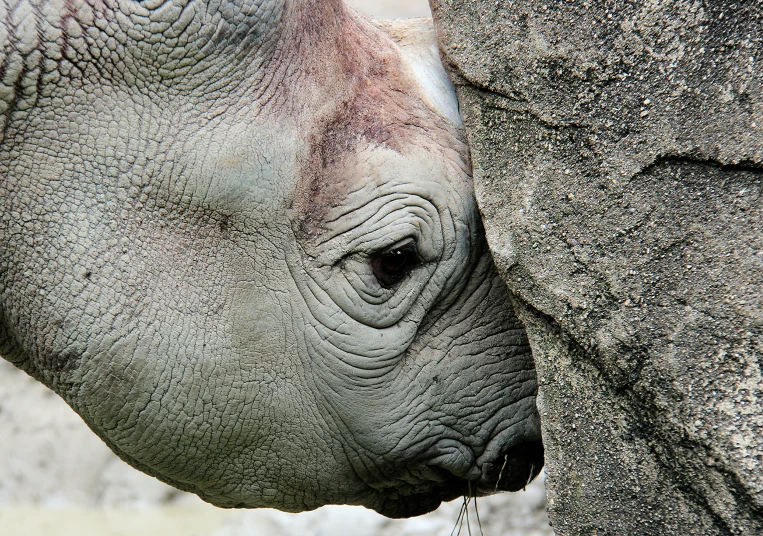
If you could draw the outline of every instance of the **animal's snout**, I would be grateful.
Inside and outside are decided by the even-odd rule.
[[[488,470],[488,467],[479,488],[480,494],[488,494],[500,491],[517,491],[524,488],[528,484],[539,474],[544,464],[544,450],[542,442],[537,440],[524,442],[511,446]]]

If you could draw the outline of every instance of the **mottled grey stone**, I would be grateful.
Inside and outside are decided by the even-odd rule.
[[[527,326],[539,374],[539,398],[547,460],[548,510],[557,534],[762,534],[763,530],[763,207],[761,196],[763,172],[762,7],[759,2],[690,1],[575,2],[431,0],[443,56],[456,82],[473,152],[475,185],[492,251]]]

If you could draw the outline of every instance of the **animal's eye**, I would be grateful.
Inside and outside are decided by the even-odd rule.
[[[421,262],[417,250],[416,243],[412,240],[396,245],[389,249],[376,254],[371,257],[371,266],[375,277],[383,288],[389,288],[395,285],[404,279]]]

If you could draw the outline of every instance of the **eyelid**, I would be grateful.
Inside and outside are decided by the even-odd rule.
[[[416,250],[417,242],[415,237],[408,237],[400,241],[379,252],[382,254],[406,248],[408,246],[412,246],[414,250]]]

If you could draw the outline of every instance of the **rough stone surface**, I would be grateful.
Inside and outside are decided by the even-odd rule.
[[[493,253],[527,326],[537,364],[547,462],[549,514],[557,534],[762,534],[763,530],[763,205],[760,195],[763,163],[762,8],[759,2],[690,1],[576,2],[431,0],[443,55],[456,81],[473,151],[476,191]]]

